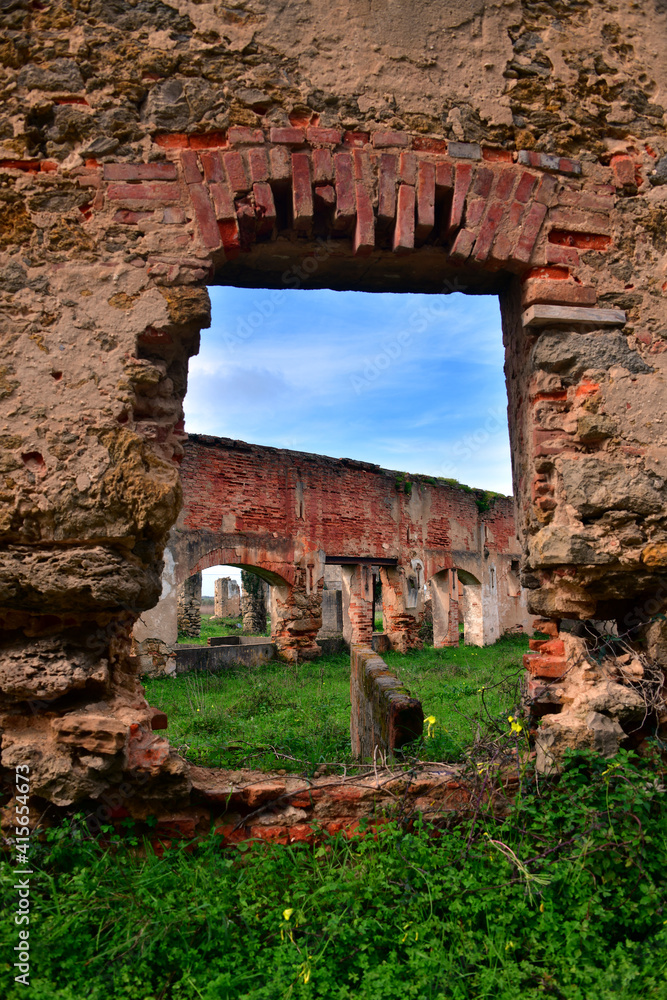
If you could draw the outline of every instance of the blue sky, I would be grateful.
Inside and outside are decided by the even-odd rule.
[[[512,493],[499,306],[497,298],[489,296],[441,295],[245,289],[212,286],[213,319],[211,329],[203,331],[200,354],[190,360],[188,390],[185,402],[186,430],[241,439],[250,442],[372,462],[390,469],[454,478],[470,485]]]
[[[242,289],[231,287],[211,287],[212,327],[202,332],[200,355],[191,359],[185,407],[186,430],[240,439],[255,443],[372,462],[390,469],[458,479],[467,484],[512,493],[500,316],[497,298],[488,296],[438,295]],[[240,576],[238,571],[214,567],[204,572],[203,593],[213,596],[213,580],[220,575]]]

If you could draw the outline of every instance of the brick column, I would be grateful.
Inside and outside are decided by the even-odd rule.
[[[345,639],[350,645],[355,644],[371,645],[373,626],[372,615],[372,597],[373,579],[371,566],[367,565],[342,566],[343,614],[343,634]]]
[[[418,649],[422,648],[423,642],[418,634],[424,620],[424,605],[423,590],[420,577],[419,583],[409,567],[407,571],[403,566],[397,569],[381,567],[382,597],[385,632],[388,636],[393,649],[404,652],[411,648]]]
[[[321,655],[321,649],[315,640],[322,626],[322,595],[323,579],[319,580],[313,589],[306,587],[306,571],[297,569],[297,582],[293,585],[271,585],[271,617],[272,627],[271,640],[276,644],[279,657],[289,662],[315,659]]]

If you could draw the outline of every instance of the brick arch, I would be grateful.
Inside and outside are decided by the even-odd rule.
[[[488,283],[488,275],[503,270],[523,280],[522,307],[545,304],[590,307],[596,304],[596,290],[579,275],[582,251],[608,249],[612,242],[610,216],[614,201],[611,185],[594,194],[580,190],[581,165],[571,159],[419,137],[400,132],[346,133],[333,129],[289,127],[266,130],[232,127],[227,131],[192,136],[156,135],[166,159],[159,163],[89,165],[80,181],[96,190],[90,211],[106,213],[116,225],[130,231],[153,220],[165,226],[162,246],[200,248],[197,256],[151,253],[147,270],[159,282],[203,280],[225,265],[235,271],[239,260],[280,233],[296,240],[320,239],[314,255],[307,254],[287,280],[288,287],[309,285],[324,253],[370,258],[385,249],[400,258],[432,246],[445,250],[439,264],[464,286]]]
[[[293,585],[295,581],[295,568],[293,564],[284,561],[282,551],[278,552],[265,549],[258,549],[248,546],[247,542],[240,541],[237,547],[229,544],[210,549],[205,555],[197,557],[197,553],[190,553],[177,560],[177,567],[175,577],[177,584],[181,584],[189,577],[215,565],[227,565],[255,572],[273,586],[284,587]]]

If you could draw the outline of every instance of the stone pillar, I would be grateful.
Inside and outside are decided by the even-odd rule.
[[[343,613],[342,590],[323,590],[322,595],[322,627],[319,634],[319,638],[327,638],[339,636],[343,633]]]
[[[0,716],[3,767],[30,764],[32,794],[61,806],[104,795],[112,785],[141,783],[141,808],[162,810],[188,793],[187,766],[165,740],[151,735],[150,714],[139,678],[140,662],[131,654],[131,630],[141,614],[156,605],[162,588],[163,551],[182,499],[177,465],[182,455],[182,399],[187,382],[187,360],[198,348],[199,329],[210,320],[207,289],[185,284],[161,285],[139,256],[127,264],[122,254],[111,263],[89,263],[91,248],[78,252],[75,239],[87,240],[82,227],[74,227],[71,257],[52,266],[48,254],[37,269],[27,262],[23,303],[13,314],[3,362],[2,421],[16,413],[10,455],[3,455],[3,469],[15,485],[0,498],[1,579]]]
[[[229,577],[223,577],[214,581],[214,615],[216,618],[227,617],[239,617],[241,613],[241,601],[239,584],[234,580]]]
[[[372,618],[373,596],[373,577],[371,565],[345,565],[341,567],[342,585],[343,633],[345,641],[351,645],[358,644],[370,646],[372,641],[373,623]]]
[[[501,297],[518,531],[524,552],[520,580],[528,590],[528,610],[544,617],[539,628],[552,636],[546,645],[538,644],[524,657],[534,698],[563,711],[545,715],[538,731],[538,765],[548,770],[568,747],[587,746],[613,754],[623,737],[637,727],[633,688],[612,656],[601,662],[593,625],[587,626],[582,637],[574,638],[559,628],[562,619],[615,621],[619,634],[641,642],[641,625],[667,608],[664,580],[667,552],[664,542],[667,493],[664,476],[664,430],[653,418],[665,408],[665,381],[658,371],[659,357],[643,350],[652,338],[638,318],[625,329],[625,314],[617,309],[525,304],[530,284],[524,285],[523,303],[518,283]]]
[[[271,586],[271,619],[272,627],[271,640],[276,644],[278,656],[282,659],[291,662],[315,659],[321,655],[321,649],[315,640],[322,626],[322,583],[321,579],[311,587],[306,585],[306,570],[297,568],[297,582],[292,586],[285,584],[276,584]]]
[[[177,603],[178,633],[188,637],[198,637],[201,632],[201,606],[202,576],[200,572],[188,578],[179,589]]]
[[[434,647],[439,648],[447,646],[459,646],[459,613],[457,569],[443,570],[431,578],[431,585]]]
[[[144,612],[134,625],[132,636],[132,654],[137,657],[138,673],[143,676],[155,677],[163,675],[174,675],[176,671],[175,648],[178,638],[177,614],[177,588],[175,582],[175,563],[171,548],[167,547],[164,554],[164,567],[162,577],[162,593],[159,601],[155,607]]]
[[[268,583],[257,575],[243,570],[242,577],[241,611],[243,618],[243,631],[250,635],[260,635],[265,632],[267,624],[266,596],[269,589]]]

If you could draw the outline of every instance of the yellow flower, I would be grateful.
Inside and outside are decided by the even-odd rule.
[[[427,734],[427,738],[432,738],[434,734],[434,728],[436,721],[436,716],[430,715],[424,720],[428,723]]]
[[[292,915],[294,911],[293,908],[288,908],[283,911],[283,918],[285,921],[289,921],[289,920]]]

